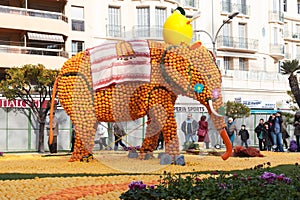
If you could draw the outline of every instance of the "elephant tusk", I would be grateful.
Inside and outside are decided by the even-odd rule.
[[[213,107],[212,100],[208,100],[208,103],[211,111],[215,116],[222,117],[222,115],[218,114],[214,109]]]

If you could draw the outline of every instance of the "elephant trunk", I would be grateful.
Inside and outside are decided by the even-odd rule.
[[[214,108],[211,100],[208,101],[209,108],[210,109],[208,109],[215,127],[218,131],[224,143],[226,148],[226,152],[222,155],[222,159],[225,160],[229,158],[231,156],[232,152],[232,145],[227,133],[225,129],[226,125],[225,122],[224,117],[216,112],[215,108]],[[214,102],[214,106],[217,107],[220,105],[221,105],[221,98]]]
[[[53,140],[53,130],[52,126],[53,128],[52,122],[53,124],[53,114],[54,110],[55,98],[57,89],[58,81],[60,77],[61,76],[58,76],[55,81],[53,86],[51,99],[50,112],[50,119],[49,123],[50,127],[49,136],[49,144],[52,144]]]

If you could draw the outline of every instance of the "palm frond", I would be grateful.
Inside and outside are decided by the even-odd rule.
[[[291,61],[290,60],[284,61],[280,67],[280,72],[283,74],[293,74],[295,71],[300,70],[299,61],[296,59],[295,59]]]

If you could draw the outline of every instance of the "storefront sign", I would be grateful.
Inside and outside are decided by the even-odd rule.
[[[18,108],[30,108],[28,104],[26,104],[26,102],[20,99],[12,100],[4,99],[6,98],[1,98],[0,101],[0,107]],[[34,100],[34,104],[39,108],[40,106],[40,102],[38,100]],[[49,100],[45,100],[42,106],[42,108],[46,108],[46,106]]]
[[[257,108],[270,109],[274,109],[276,105],[275,103],[260,101],[262,100],[245,100],[244,99],[243,104],[250,108]]]
[[[207,112],[207,110],[205,106],[175,106],[174,109],[175,113],[182,113],[197,112]]]

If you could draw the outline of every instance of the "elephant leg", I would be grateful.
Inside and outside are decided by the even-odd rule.
[[[141,147],[140,152],[139,158],[143,160],[146,154],[147,153],[152,152],[156,149],[158,140],[159,134],[162,129],[167,118],[167,116],[164,107],[161,105],[157,105],[152,107],[149,111],[148,120],[149,122],[146,128],[146,135]]]
[[[163,132],[165,144],[165,152],[173,157],[173,160],[176,159],[174,158],[180,154],[179,144],[179,141],[177,133],[177,125],[176,121],[174,117],[174,113],[169,115],[166,123],[164,127],[163,128]]]
[[[89,57],[86,53],[82,52],[77,54],[70,59],[66,62],[61,70],[61,77],[58,84],[59,93],[58,93],[60,101],[62,105],[70,117],[75,128],[75,139],[74,150],[71,157],[69,161],[77,161],[81,160],[85,156],[91,155],[94,145],[94,137],[96,130],[95,124],[97,119],[95,115],[94,100],[94,92],[92,88],[92,81],[90,67],[90,61]]]
[[[93,153],[92,151],[94,147],[94,137],[96,130],[96,125],[95,127],[97,121],[96,116],[94,110],[94,105],[92,99],[92,92],[85,86],[82,87],[84,81],[81,77],[77,77],[75,81],[75,88],[73,92],[73,104],[72,108],[71,119],[75,127],[76,136],[75,141],[74,150],[70,159],[70,161],[76,161],[80,160],[84,157],[89,155]],[[77,90],[75,89],[81,84],[81,89]]]

